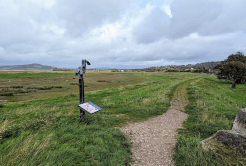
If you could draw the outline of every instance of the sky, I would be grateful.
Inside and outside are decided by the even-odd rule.
[[[0,66],[13,65],[21,65],[35,63],[63,68],[76,68],[81,65],[81,60],[86,59],[92,64],[86,68],[96,68],[103,67],[123,69],[154,67],[173,65],[183,65],[225,60],[229,55],[234,54],[239,51],[246,54],[246,12],[245,8],[246,4],[246,0],[146,0],[126,0],[122,1],[116,0],[0,0]]]

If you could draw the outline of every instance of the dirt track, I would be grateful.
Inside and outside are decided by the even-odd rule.
[[[188,118],[188,114],[184,113],[184,108],[187,104],[188,101],[186,93],[186,89],[190,82],[185,82],[177,87],[174,93],[173,97],[171,101],[171,105],[167,111],[161,115],[156,117],[150,118],[144,121],[131,124],[119,128],[126,136],[128,141],[132,142],[132,155],[131,157],[132,161],[131,165],[134,166],[157,166],[155,165],[162,166],[169,166],[167,165],[173,166],[174,162],[172,159],[176,141],[175,135],[177,135],[176,129],[182,128],[182,122]]]

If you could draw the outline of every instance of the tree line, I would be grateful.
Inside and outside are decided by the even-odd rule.
[[[185,66],[184,65],[180,66],[173,65],[175,66],[162,67],[162,66],[158,68],[157,67],[153,67],[141,69],[132,69],[132,71],[136,71],[141,72],[141,71],[152,72],[160,71],[175,72],[183,72],[204,73],[209,73],[209,69],[211,69],[215,70],[215,73],[218,79],[221,79],[230,80],[236,83],[237,84],[244,84],[246,80],[246,56],[241,52],[237,52],[234,54],[232,54],[228,56],[228,58],[223,61],[217,62],[207,62],[199,64],[193,65],[190,64]],[[117,72],[118,70],[113,68],[112,72]],[[128,71],[125,68],[124,72]],[[191,69],[190,67],[194,68],[195,69]]]

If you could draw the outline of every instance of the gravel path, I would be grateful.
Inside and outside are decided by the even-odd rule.
[[[184,108],[188,102],[186,94],[186,89],[190,82],[186,82],[178,86],[172,98],[171,105],[167,111],[167,112],[155,117],[149,118],[148,120],[140,122],[125,125],[119,129],[125,134],[128,141],[132,143],[132,153],[131,157],[132,161],[131,165],[134,166],[143,166],[141,165],[148,166],[174,166],[173,155],[174,150],[176,142],[175,135],[177,135],[176,129],[182,128],[182,122],[188,118],[188,114],[184,113]]]

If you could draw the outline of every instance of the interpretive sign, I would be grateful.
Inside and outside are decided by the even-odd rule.
[[[102,108],[99,107],[93,103],[89,101],[90,102],[88,102],[78,105],[78,107],[82,109],[91,115],[92,114],[101,110]]]
[[[91,102],[84,103],[84,82],[83,75],[85,74],[86,70],[86,64],[89,65],[90,65],[90,62],[86,60],[82,60],[82,66],[78,68],[75,72],[75,76],[80,76],[79,79],[79,84],[80,100],[80,105],[77,106],[80,108],[80,118],[84,118],[85,121],[86,119],[85,112],[89,113],[90,115],[101,110],[102,108],[99,107]]]

